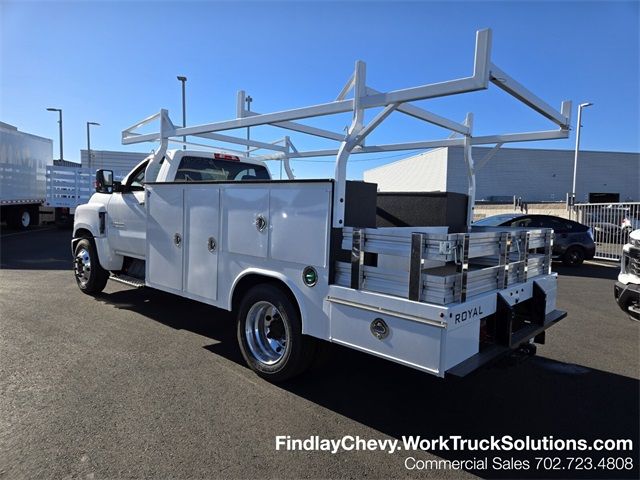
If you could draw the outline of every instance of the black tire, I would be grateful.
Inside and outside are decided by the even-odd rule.
[[[93,240],[88,238],[83,238],[77,244],[74,250],[74,275],[79,288],[83,293],[91,295],[99,293],[104,289],[109,278],[109,272],[105,270],[101,267]]]
[[[23,207],[15,207],[11,212],[7,222],[10,227],[14,229],[21,230],[25,230],[29,228],[32,224],[35,224],[34,217],[34,213],[33,209],[29,206],[25,206]]]
[[[69,210],[57,207],[54,214],[55,218],[54,222],[56,227],[60,229],[72,229],[74,221],[74,216],[69,213],[63,213],[63,210]]]
[[[579,246],[570,246],[565,252],[562,258],[563,263],[568,266],[577,266],[581,265],[584,261],[585,257],[585,252],[583,248]]]
[[[241,352],[248,366],[261,377],[271,382],[282,382],[297,376],[307,369],[313,360],[316,349],[316,342],[314,338],[302,334],[300,315],[294,301],[282,289],[267,283],[257,285],[249,290],[241,300],[237,313],[237,336]]]

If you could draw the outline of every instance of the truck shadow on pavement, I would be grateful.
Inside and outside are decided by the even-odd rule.
[[[0,268],[5,269],[32,270],[72,270],[71,237],[71,230],[61,230],[51,226],[37,227],[27,231],[14,231],[3,228],[0,232]]]
[[[94,298],[119,309],[123,309],[132,311],[177,330],[185,330],[220,342],[206,348],[221,356],[238,363],[243,364],[243,359],[236,342],[236,335],[234,318],[230,312],[175,295],[148,288],[141,289],[124,289],[111,293],[103,292]]]
[[[399,439],[411,435],[432,439],[440,436],[459,435],[467,440],[509,435],[515,439],[553,437],[557,439],[633,439],[632,452],[531,451],[525,452],[442,451],[430,450],[431,454],[444,459],[457,460],[501,457],[528,460],[535,466],[535,457],[590,457],[595,460],[606,456],[635,458],[633,470],[596,470],[546,471],[531,469],[527,471],[468,469],[471,473],[487,478],[540,477],[551,478],[638,477],[638,450],[640,403],[640,381],[608,372],[560,362],[539,356],[517,364],[504,360],[480,370],[463,379],[442,379],[365,354],[323,342],[320,358],[309,372],[295,381],[272,387],[280,388],[389,436]],[[217,341],[205,349],[244,366],[236,341],[235,324],[230,313],[202,304],[149,289],[141,291],[126,290],[103,294],[98,299],[119,308],[128,309],[175,329],[183,329]],[[405,457],[431,458],[419,452],[401,452],[403,462]],[[429,471],[413,473],[427,475]]]

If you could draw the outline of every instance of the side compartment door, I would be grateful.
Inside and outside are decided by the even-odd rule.
[[[146,272],[146,282],[149,286],[177,293],[181,293],[183,286],[183,259],[184,243],[183,220],[183,200],[184,190],[182,186],[176,185],[158,185],[151,187],[147,186],[147,202],[148,208],[147,233]]]
[[[268,258],[268,248],[270,227],[269,222],[269,188],[246,184],[226,185],[222,193],[223,212],[222,216],[224,252],[263,258]]]
[[[210,185],[205,186],[186,186],[184,199],[185,203],[185,230],[184,285],[186,293],[208,300],[217,300],[217,289],[220,215],[220,189]]]

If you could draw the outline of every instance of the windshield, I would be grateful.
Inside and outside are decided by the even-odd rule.
[[[264,166],[236,161],[204,157],[186,156],[181,159],[181,161],[175,177],[175,181],[193,182],[212,181],[236,181],[259,180],[269,180],[270,178],[268,171]]]

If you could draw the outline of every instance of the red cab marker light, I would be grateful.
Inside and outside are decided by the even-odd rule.
[[[241,159],[237,156],[228,154],[215,153],[214,156],[215,159],[222,159],[227,160],[238,161]]]

